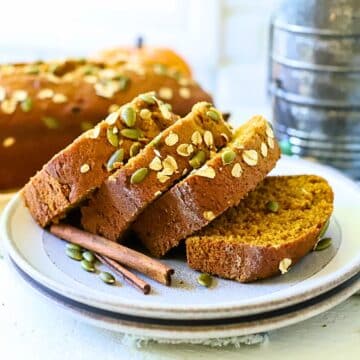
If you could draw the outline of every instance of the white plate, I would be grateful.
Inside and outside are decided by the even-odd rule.
[[[154,290],[149,296],[143,296],[127,285],[110,287],[102,283],[97,276],[82,271],[77,262],[70,261],[64,254],[64,243],[50,235],[35,224],[29,213],[18,196],[13,199],[6,208],[2,221],[0,238],[4,239],[9,254],[18,267],[36,281],[52,291],[84,304],[109,311],[144,317],[168,319],[219,319],[265,312],[302,302],[336,287],[360,271],[360,226],[359,222],[360,206],[360,192],[358,186],[350,180],[334,170],[311,162],[284,157],[277,166],[275,174],[320,174],[329,181],[335,191],[335,208],[328,235],[334,239],[334,246],[322,252],[313,252],[292,268],[288,274],[252,284],[241,284],[226,280],[217,280],[215,288],[209,289],[202,288],[196,285],[197,273],[186,266],[185,262],[175,259],[165,260],[175,268],[176,272],[174,287],[165,287],[150,281]]]
[[[360,290],[360,273],[337,287],[313,299],[275,311],[256,315],[235,318],[205,321],[198,321],[190,320],[180,321],[152,319],[126,316],[97,309],[73,301],[59,295],[38,284],[15,266],[14,268],[23,279],[29,285],[39,293],[48,301],[59,306],[76,319],[107,330],[129,334],[143,338],[149,338],[161,341],[179,342],[190,342],[249,335],[274,330],[303,321],[326,311],[339,304],[355,293]]]

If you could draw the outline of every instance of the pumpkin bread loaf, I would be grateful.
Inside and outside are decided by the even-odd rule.
[[[223,119],[221,114],[209,103],[202,102],[195,105],[188,115],[175,123],[160,134],[136,156],[131,159],[128,163],[109,177],[90,199],[88,204],[82,207],[82,225],[86,230],[103,236],[112,240],[119,239],[145,207],[158,197],[176,181],[195,168],[200,168],[210,156],[225,145],[231,136],[231,131],[227,123]]]
[[[21,187],[55,154],[69,144],[85,130],[91,128],[119,106],[129,102],[137,95],[145,92],[156,91],[159,98],[171,104],[175,113],[184,116],[189,112],[194,104],[200,101],[211,101],[210,96],[201,89],[191,78],[172,72],[165,67],[126,63],[113,65],[83,61],[69,61],[60,62],[36,63],[0,66],[0,191]],[[26,162],[23,156],[27,156]]]
[[[318,176],[304,175],[302,176],[290,176],[268,177],[236,207],[230,209],[208,226],[192,237],[187,238],[186,243],[187,260],[190,267],[200,271],[217,275],[224,278],[245,282],[271,277],[280,273],[284,274],[293,265],[314,248],[324,227],[333,211],[333,193],[328,183]]]
[[[90,193],[101,185],[107,177],[131,157],[136,155],[142,147],[149,142],[163,130],[174,123],[179,118],[169,111],[168,105],[156,98],[153,93],[146,93],[138,96],[130,103],[123,106],[111,114],[94,128],[84,133],[71,144],[51,159],[25,186],[23,190],[23,195],[26,204],[35,220],[43,227],[64,217],[69,210],[74,207],[87,197]]]
[[[177,184],[146,209],[139,217],[133,225],[133,229],[152,255],[158,257],[162,256],[172,248],[178,245],[180,241],[202,228],[229,208],[238,204],[267,174],[275,165],[280,156],[280,151],[272,130],[266,120],[260,116],[255,116],[237,130],[232,142],[204,165]]]

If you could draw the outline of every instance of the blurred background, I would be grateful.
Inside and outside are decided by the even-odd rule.
[[[225,111],[240,111],[245,120],[256,111],[269,113],[266,101],[266,71],[270,16],[281,1],[275,0],[158,0],[151,1],[143,0],[112,0],[102,1],[98,0],[80,1],[63,0],[59,2],[40,0],[27,1],[14,0],[6,3],[5,13],[10,16],[3,16],[0,25],[0,50],[0,62],[61,58],[67,56],[82,56],[91,55],[101,49],[128,44],[134,44],[138,36],[143,36],[145,44],[162,46],[172,48],[184,56],[193,69],[196,78],[202,86],[213,94],[217,104]]]

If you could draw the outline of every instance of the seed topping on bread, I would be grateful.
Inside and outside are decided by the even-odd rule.
[[[287,273],[292,263],[292,260],[288,258],[285,258],[281,260],[279,264],[279,269],[281,273],[282,274],[283,274]]]

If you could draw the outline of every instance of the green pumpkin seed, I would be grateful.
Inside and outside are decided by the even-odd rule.
[[[142,147],[142,146],[139,142],[135,142],[131,145],[130,150],[130,157],[136,156],[139,152]]]
[[[162,135],[161,133],[159,134],[155,137],[152,140],[149,144],[151,146],[156,147],[159,143],[161,139]]]
[[[208,117],[214,121],[217,122],[220,120],[220,116],[218,112],[214,110],[210,110],[206,112],[207,117]]]
[[[84,251],[82,254],[82,258],[87,261],[91,263],[94,263],[96,260],[96,258],[94,254],[90,251]]]
[[[107,170],[110,171],[114,169],[114,165],[123,161],[124,157],[124,149],[121,148],[117,150],[112,154],[107,163]]]
[[[321,251],[326,249],[331,246],[332,242],[332,239],[328,237],[329,238],[324,238],[317,243],[314,250],[317,251]]]
[[[139,98],[142,100],[146,103],[150,105],[155,104],[155,100],[153,95],[145,94],[141,94],[140,93]]]
[[[324,225],[318,237],[318,238],[322,238],[325,234],[328,229],[330,223],[330,219],[328,219]]]
[[[119,144],[119,139],[117,134],[113,132],[113,128],[109,127],[108,129],[107,127],[107,139],[112,146],[117,147]]]
[[[66,255],[70,258],[78,261],[82,260],[82,254],[80,250],[72,249],[67,248],[66,251]]]
[[[128,138],[133,140],[137,140],[142,137],[142,133],[139,129],[133,128],[135,129],[122,129],[120,132],[123,137]]]
[[[203,150],[199,150],[189,161],[189,164],[195,169],[196,169],[202,166],[205,162],[206,158],[206,154]]]
[[[115,279],[113,275],[111,273],[105,272],[100,272],[100,274],[99,275],[102,281],[108,284],[113,284],[115,283]]]
[[[236,153],[232,150],[227,150],[222,153],[222,161],[224,165],[231,164],[235,158],[236,157]]]
[[[269,201],[268,203],[267,201],[266,207],[268,211],[276,213],[276,211],[277,213],[279,209],[279,205],[278,202],[274,201]]]
[[[210,287],[212,283],[212,278],[209,274],[205,273],[203,273],[198,276],[197,280],[199,284],[206,287]]]
[[[44,124],[47,128],[52,130],[60,128],[59,127],[59,123],[57,119],[53,117],[47,116],[45,117],[43,117],[42,120]]]
[[[32,99],[30,98],[26,98],[25,100],[21,102],[20,106],[23,112],[28,112],[32,109],[33,105]]]
[[[87,121],[83,121],[82,123],[81,121],[80,127],[81,125],[81,129],[83,132],[91,129],[94,127],[94,123],[93,125],[92,123]]]
[[[141,168],[137,170],[132,174],[132,175],[130,179],[130,183],[133,184],[137,184],[143,181],[149,173],[149,169],[147,168]]]
[[[121,117],[124,123],[130,128],[134,126],[136,122],[136,113],[135,109],[129,106],[124,109],[123,109],[121,113]]]
[[[82,260],[81,263],[82,268],[87,271],[90,272],[95,272],[95,268],[93,263],[86,260]]]
[[[71,244],[70,242],[66,244],[66,249],[70,249],[80,251],[82,251],[82,247],[76,244],[72,243]]]

